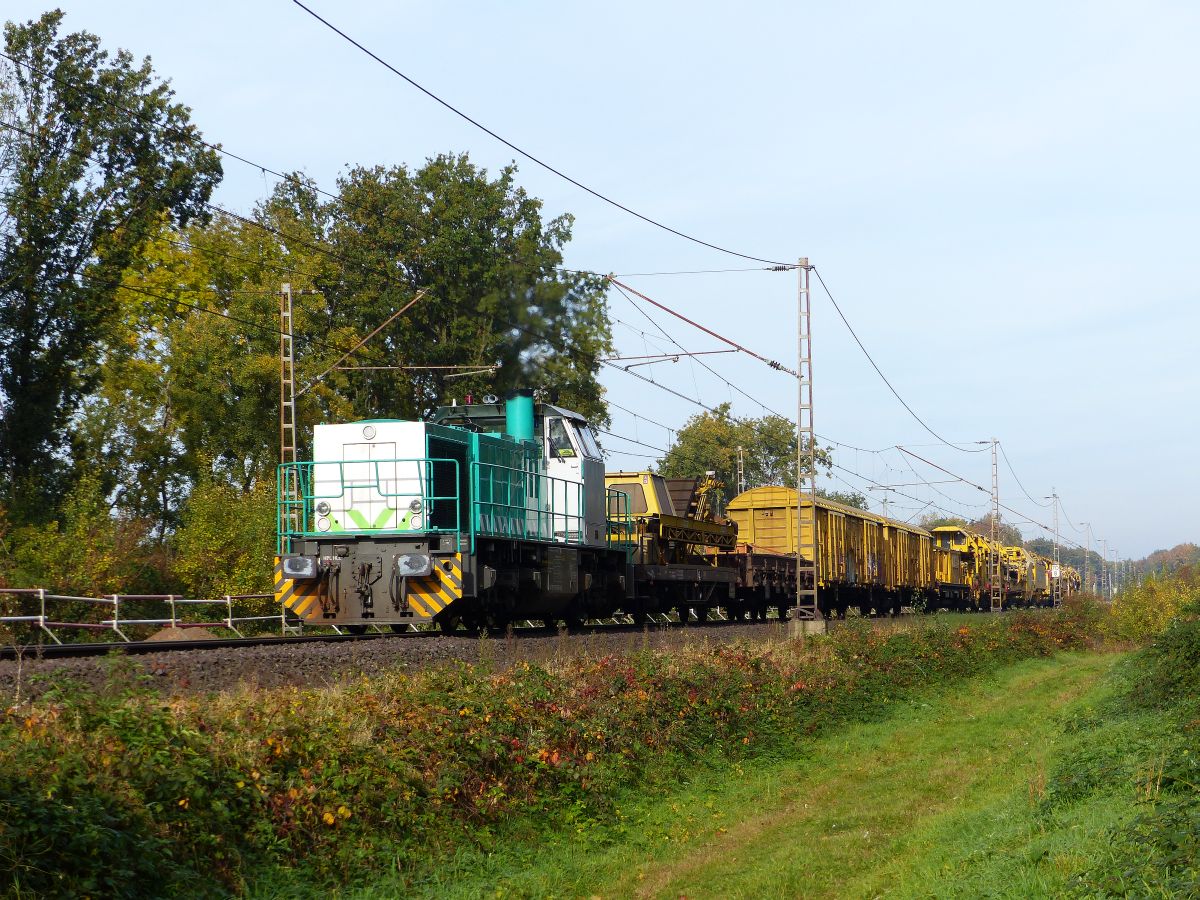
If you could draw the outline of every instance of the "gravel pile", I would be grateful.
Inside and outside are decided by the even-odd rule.
[[[391,636],[341,643],[314,643],[136,654],[121,658],[119,667],[151,675],[151,682],[166,694],[198,693],[287,686],[326,686],[345,680],[400,670],[414,670],[458,660],[504,669],[521,660],[544,664],[578,657],[593,658],[651,648],[666,648],[745,641],[783,640],[786,636],[786,624],[772,623],[718,623],[685,627],[609,628],[575,634],[495,636],[477,638],[419,634]],[[39,659],[34,654],[19,661],[0,661],[0,702],[8,704],[43,693],[54,679],[65,675],[98,688],[108,680],[115,664],[111,658]]]

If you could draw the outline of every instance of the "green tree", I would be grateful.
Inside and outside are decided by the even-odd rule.
[[[0,580],[18,587],[44,587],[56,593],[79,596],[89,596],[134,591],[151,591],[159,588],[158,571],[142,551],[148,523],[131,517],[113,514],[101,488],[100,478],[86,473],[77,481],[64,499],[60,518],[44,524],[27,524],[13,528],[5,540],[0,532]],[[85,621],[100,608],[86,605],[71,608],[74,621]]]
[[[818,496],[844,505],[863,510],[869,510],[868,500],[866,496],[856,491],[847,490],[843,491],[832,491],[818,488],[817,492]]]
[[[990,537],[991,519],[991,514],[989,513],[978,519],[969,522],[963,518],[938,514],[929,514],[922,516],[919,522],[921,527],[928,530],[945,525],[952,525],[985,537]],[[1026,546],[1020,530],[1014,526],[1003,521],[1002,516],[998,521],[998,539],[1002,545],[1021,547]]]
[[[117,289],[123,274],[167,216],[181,224],[204,213],[204,204],[222,174],[216,153],[201,145],[186,108],[175,102],[167,83],[155,81],[149,60],[137,65],[125,50],[109,56],[95,36],[84,32],[59,35],[62,13],[56,10],[26,24],[5,24],[5,51],[17,62],[0,72],[0,283],[0,393],[0,489],[18,520],[50,520],[69,471],[68,423],[81,397],[87,394],[97,378],[101,341],[108,335],[118,312]]]
[[[939,513],[930,513],[922,516],[919,520],[920,527],[926,530],[931,530],[937,527],[946,526],[952,526],[964,528],[968,528],[968,523],[966,519],[958,517],[949,516]]]
[[[747,486],[780,485],[796,487],[796,432],[794,424],[783,417],[770,415],[754,419],[735,419],[730,415],[731,403],[719,405],[714,412],[705,412],[691,417],[677,434],[675,443],[659,462],[658,471],[666,477],[695,477],[712,470],[727,486],[723,493],[727,499],[737,493],[737,463],[739,446],[743,451],[744,469]],[[831,461],[828,448],[816,447],[817,468],[830,469]]]
[[[297,239],[283,241],[290,252],[308,256],[322,274],[314,282],[325,302],[323,326],[332,333],[364,336],[396,310],[420,296],[415,305],[358,354],[356,363],[407,367],[387,372],[340,371],[330,376],[329,387],[348,399],[357,414],[421,418],[452,398],[532,387],[546,400],[573,408],[603,424],[608,418],[597,377],[599,358],[611,352],[611,333],[604,300],[605,285],[598,278],[560,271],[563,247],[570,238],[572,219],[568,214],[544,221],[541,204],[515,183],[516,166],[506,166],[493,177],[461,155],[441,155],[416,168],[355,167],[338,182],[338,199],[322,203],[311,187],[291,182],[262,211],[269,223]],[[334,256],[315,261],[299,242],[325,240]],[[333,363],[339,351],[319,347],[313,356],[324,364]],[[465,378],[448,366],[486,370]]]
[[[275,494],[273,481],[262,480],[245,492],[227,482],[206,477],[192,492],[183,511],[182,523],[171,541],[175,552],[173,571],[177,581],[189,596],[204,598],[253,593],[269,593],[271,589],[271,559],[275,546]],[[273,600],[264,605],[274,607]]]

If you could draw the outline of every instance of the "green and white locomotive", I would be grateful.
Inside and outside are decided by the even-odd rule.
[[[528,390],[497,401],[439,408],[429,422],[374,420],[315,426],[312,460],[280,466],[278,481],[278,555],[274,577],[276,597],[304,620],[361,631],[374,623],[405,631],[409,625],[433,621],[449,632],[458,626],[502,628],[515,618],[543,620],[547,627],[613,615],[624,603],[629,564],[627,496],[606,492],[602,457],[593,433],[583,416],[548,404],[536,404]]]

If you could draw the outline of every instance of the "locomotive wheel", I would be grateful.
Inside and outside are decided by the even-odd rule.
[[[460,620],[460,616],[439,616],[437,620],[438,625],[443,635],[453,635],[457,630]]]
[[[393,633],[402,634],[407,632],[408,628],[408,624],[398,623],[393,623],[389,626]]]
[[[686,625],[689,618],[689,608],[686,606],[679,606],[677,610],[680,625]]]
[[[702,623],[707,621],[709,617],[710,611],[710,607],[697,607],[695,610],[697,622]]]
[[[546,617],[542,619],[542,630],[548,633],[554,633],[557,631],[558,623],[556,618],[550,617]]]
[[[348,632],[353,635],[360,636],[365,634],[367,630],[367,625],[363,624],[352,624],[346,626]]]

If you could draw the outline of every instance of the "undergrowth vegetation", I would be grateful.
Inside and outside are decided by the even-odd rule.
[[[359,681],[319,690],[288,690],[166,700],[140,686],[118,662],[109,688],[94,693],[70,684],[56,685],[37,702],[10,709],[0,725],[0,874],[10,894],[226,895],[281,870],[312,889],[369,880],[389,871],[417,881],[457,846],[483,847],[553,814],[567,829],[610,820],[618,792],[670,781],[692,766],[796,754],[798,744],[838,723],[868,719],[915,691],[989,671],[1013,661],[1086,645],[1097,630],[1089,607],[1074,606],[1051,612],[1018,614],[958,627],[935,624],[890,634],[854,624],[808,642],[716,646],[569,661],[550,669],[523,664],[502,672],[462,665]]]
[[[1138,604],[1147,596],[1170,596],[1178,602],[1173,615],[1153,641],[1127,661],[1117,676],[1121,681],[1113,698],[1092,713],[1067,722],[1067,731],[1079,733],[1073,750],[1057,760],[1042,803],[1043,826],[1052,828],[1075,807],[1099,800],[1129,807],[1127,819],[1107,833],[1102,849],[1075,880],[1074,893],[1081,897],[1139,896],[1168,897],[1200,896],[1200,587],[1191,573],[1144,587],[1131,601]]]
[[[1200,596],[1200,571],[1186,566],[1172,573],[1150,574],[1126,587],[1113,599],[1107,631],[1115,638],[1141,642],[1159,635],[1191,604],[1195,604]]]

